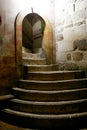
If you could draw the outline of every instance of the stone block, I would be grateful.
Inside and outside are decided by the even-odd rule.
[[[83,58],[83,53],[78,51],[74,52],[72,54],[72,59],[75,61],[81,61]]]
[[[79,68],[77,64],[72,62],[66,62],[68,63],[64,62],[61,62],[57,65],[59,66],[59,70],[78,70],[78,68]]]
[[[86,72],[86,77],[87,75],[87,62],[86,61],[82,61],[78,63],[77,63],[79,67],[80,70],[85,70]]]
[[[76,49],[80,50],[84,50],[82,51],[87,50],[87,40],[86,39],[82,39],[80,40],[75,40],[73,43],[74,50]]]
[[[75,63],[69,62],[71,63],[66,62],[68,63],[65,63],[65,68],[63,69],[68,70],[78,70],[78,68],[79,68],[77,64]]]

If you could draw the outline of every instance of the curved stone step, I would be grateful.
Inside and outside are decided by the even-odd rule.
[[[54,129],[56,126],[56,128],[60,127],[58,128],[63,128],[64,126],[64,130],[67,126],[69,129],[69,125],[72,129],[73,126],[75,130],[75,125],[79,126],[79,128],[81,124],[82,126],[85,120],[86,123],[87,116],[87,112],[68,114],[55,115],[43,114],[39,114],[29,113],[21,112],[10,109],[4,109],[2,115],[2,117],[5,113],[6,117],[10,117],[9,118],[12,122],[16,122],[16,125],[18,122],[21,126],[34,128],[36,129],[40,129],[44,128],[45,129],[49,128],[53,129],[52,128]]]
[[[83,112],[79,113],[81,112],[77,113],[63,114],[58,115],[60,114],[56,115],[43,114],[39,114],[29,113],[17,111],[7,108],[2,111],[12,114],[17,115],[23,117],[21,116],[26,117],[34,118],[37,119],[35,118],[40,119],[67,119],[78,118],[83,116],[87,116],[87,112]]]
[[[13,92],[13,95],[17,96],[16,97],[16,98],[24,100],[37,101],[42,101],[46,102],[50,101],[48,102],[56,101],[60,101],[71,100],[75,100],[83,98],[87,98],[87,88],[75,89],[66,90],[54,91],[47,91],[33,90],[29,90],[18,88],[12,88]]]
[[[28,52],[22,52],[22,57],[25,58],[31,58],[35,59],[40,58],[40,55],[39,54],[35,54]]]
[[[58,80],[66,80],[70,79],[83,78],[85,77],[85,75],[84,71],[79,71],[81,70],[77,71],[49,71],[35,72],[30,72],[26,74],[25,79],[32,80],[41,80],[46,81],[53,80],[51,81]]]
[[[51,65],[28,65],[24,66],[24,71],[31,72],[44,71],[53,71],[58,70],[58,65],[54,64],[49,64]]]
[[[21,88],[27,89],[30,90],[28,89],[33,90],[39,90],[50,91],[55,90],[55,91],[59,90],[63,90],[64,89],[65,90],[74,89],[87,88],[87,78],[83,78],[85,79],[79,79],[67,80],[53,81],[36,81],[32,80],[34,81],[30,80],[22,80],[24,79],[19,80],[19,82],[18,87]]]
[[[31,58],[23,58],[23,65],[45,65],[46,63],[46,58],[35,58],[37,59]]]
[[[82,112],[86,112],[87,110],[87,99],[74,100],[68,101],[52,102],[40,102],[34,101],[36,102],[32,101],[29,101],[17,99],[12,99],[11,101],[10,99],[11,105],[11,109],[16,110],[23,112],[35,113],[40,114],[63,114],[67,113],[65,114],[73,113]]]

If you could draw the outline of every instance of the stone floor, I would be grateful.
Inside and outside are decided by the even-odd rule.
[[[7,122],[0,121],[0,130],[38,130],[36,129],[24,128],[10,124],[6,123]],[[78,129],[81,130],[87,130],[87,128],[82,128],[84,129]],[[70,130],[72,129],[68,129],[66,130]],[[59,130],[59,129],[58,128],[58,130]]]

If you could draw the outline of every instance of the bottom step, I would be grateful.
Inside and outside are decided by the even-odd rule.
[[[68,127],[77,127],[79,128],[81,124],[82,126],[84,122],[84,125],[87,124],[87,112],[78,113],[70,114],[53,115],[39,114],[28,113],[22,112],[21,112],[9,109],[4,109],[2,112],[3,115],[4,113],[6,119],[6,116],[9,117],[10,120],[17,123],[18,123],[19,121],[20,125],[28,127],[32,127],[36,129],[37,128],[56,128],[61,127],[59,128],[65,127],[63,128]]]

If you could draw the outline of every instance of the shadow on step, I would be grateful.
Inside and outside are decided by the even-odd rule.
[[[49,130],[47,129],[52,130],[52,129],[55,130],[79,130],[83,128],[87,128],[87,117],[76,119],[72,119],[68,120],[64,119],[60,120],[62,119],[58,120],[49,120],[51,119],[47,120],[33,119],[32,118],[30,119],[28,118],[10,115],[1,111],[0,112],[0,120],[6,123],[10,123],[9,124],[24,128],[27,128],[37,130]]]

